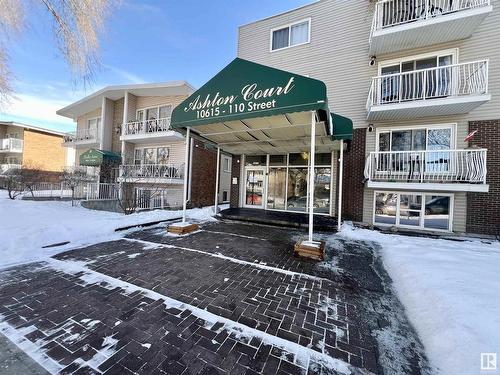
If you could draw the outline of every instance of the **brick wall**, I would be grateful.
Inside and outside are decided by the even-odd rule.
[[[32,130],[26,129],[24,131],[23,166],[32,166],[47,171],[60,172],[65,165],[65,150],[62,144],[62,136],[57,136],[52,134],[48,134]]]
[[[489,193],[467,193],[467,209],[466,228],[467,232],[473,233],[494,235],[500,233],[500,120],[489,120],[487,121],[473,121],[469,122],[469,131],[479,130],[478,132],[469,143],[469,147],[488,148],[487,159],[487,182],[489,185]]]
[[[239,195],[240,193],[240,186],[241,156],[235,154],[232,158],[232,166],[231,179],[236,177],[239,184],[233,185],[231,180],[230,196],[230,208],[238,208],[240,199]]]
[[[201,140],[194,139],[192,157],[192,169],[191,192],[191,207],[198,207],[214,205],[215,199],[215,192],[216,164],[217,154],[215,150],[205,148],[205,144]]]
[[[350,220],[358,222],[362,222],[363,218],[363,198],[364,186],[363,182],[364,178],[365,156],[366,129],[354,129],[353,134],[353,140],[344,153],[343,186],[342,207],[342,215],[344,220]]]

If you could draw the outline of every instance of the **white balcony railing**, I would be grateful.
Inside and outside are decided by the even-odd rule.
[[[184,175],[184,164],[145,164],[141,165],[124,165],[120,166],[120,178],[125,182],[128,180],[153,179],[183,179]]]
[[[416,101],[421,100],[427,100],[470,95],[480,95],[488,93],[488,60],[482,60],[471,62],[444,66],[379,76],[373,77],[367,102],[367,109],[374,105],[382,105]]]
[[[10,138],[0,139],[0,151],[17,152],[22,152],[23,150],[23,146],[24,142],[22,139]]]
[[[486,162],[487,149],[466,149],[464,150],[444,150],[422,151],[393,151],[371,152],[367,159],[364,173],[366,180],[379,182],[446,183],[463,183],[486,184],[486,177],[487,173]]]
[[[376,3],[374,16],[372,26],[372,34],[376,31],[396,26],[443,16],[448,14],[490,5],[490,0],[382,0]]]
[[[21,164],[14,164],[7,163],[3,164],[0,164],[0,174],[4,174],[12,170],[21,169]]]
[[[92,128],[83,129],[79,129],[74,132],[66,133],[63,138],[65,143],[79,143],[77,142],[85,143],[89,143],[91,142],[96,143],[98,140],[98,130],[97,126]]]
[[[122,136],[137,135],[142,135],[151,134],[169,131],[171,120],[169,116],[168,118],[152,119],[148,120],[127,122],[122,125]]]

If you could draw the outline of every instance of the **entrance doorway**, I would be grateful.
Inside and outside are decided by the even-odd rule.
[[[250,168],[246,167],[245,170],[245,207],[258,208],[264,208],[264,200],[265,178],[265,167],[254,168]]]

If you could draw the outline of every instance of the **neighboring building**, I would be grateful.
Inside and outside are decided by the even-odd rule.
[[[500,6],[491,6],[490,1],[392,0],[375,1],[357,0],[321,0],[311,4],[239,27],[238,57],[258,63],[321,80],[327,85],[330,109],[352,119],[354,126],[353,140],[346,149],[345,155],[343,208],[346,218],[367,224],[402,227],[408,229],[496,234],[500,229],[500,54],[498,47],[500,18]],[[296,159],[296,155],[262,155],[243,157],[240,179],[248,184],[260,178],[259,192],[247,192],[240,186],[239,205],[248,205],[248,197],[257,199],[250,199],[250,206],[263,207],[271,192],[278,181],[297,181],[298,176],[291,176],[291,158]],[[268,165],[280,159],[289,176],[274,176]],[[337,163],[325,159],[324,173],[330,170],[332,181],[338,181]],[[293,209],[299,192],[280,193],[285,198],[293,196],[292,206],[285,200],[284,209]],[[467,134],[477,129],[476,135],[466,141]],[[339,151],[334,151],[332,160],[338,160]],[[303,186],[295,182],[295,191]],[[336,212],[332,206],[329,214]]]
[[[38,127],[15,122],[4,121],[0,121],[0,175],[5,174],[14,169],[17,169],[22,167],[39,169],[48,172],[60,173],[66,164],[66,160],[71,157],[71,152],[68,153],[66,149],[62,147],[63,134],[55,131]]]
[[[189,197],[191,206],[200,206],[213,204],[215,192],[215,170],[216,156],[214,150],[199,139],[191,139],[190,153],[197,161],[191,166],[191,170],[185,171],[185,144],[183,134],[170,130],[170,118],[172,110],[195,90],[185,81],[163,83],[124,85],[106,87],[58,111],[57,114],[73,119],[77,124],[77,131],[65,135],[64,146],[76,148],[75,166],[86,168],[85,157],[91,149],[105,151],[105,156],[112,153],[121,155],[121,163],[116,181],[125,189],[130,189],[136,198],[139,209],[178,207],[182,205],[182,190],[185,172],[189,175]],[[103,178],[101,169],[101,182],[110,182],[110,178]]]

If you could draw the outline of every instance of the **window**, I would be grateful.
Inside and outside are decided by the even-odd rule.
[[[310,19],[307,19],[288,25],[271,30],[271,51],[273,51],[293,46],[309,43],[310,39]]]
[[[456,62],[457,50],[448,50],[439,53],[422,55],[380,63],[379,68],[379,76],[388,76],[380,79],[380,99],[382,104],[392,103],[402,101],[408,101],[433,98],[440,98],[452,95],[452,75],[451,68],[446,68]]]
[[[134,165],[153,164],[164,164],[162,165],[168,164],[169,158],[169,147],[147,147],[145,148],[139,148],[134,150]]]
[[[452,154],[449,150],[453,149],[455,144],[454,137],[454,131],[455,125],[440,125],[438,126],[426,126],[415,128],[381,130],[377,132],[377,139],[378,147],[377,149],[380,153],[377,158],[377,172],[390,171],[394,174],[399,172],[400,173],[408,174],[408,179],[419,178],[422,173],[447,173],[451,171],[453,166]]]
[[[227,202],[228,200],[228,191],[223,191],[222,196],[222,198],[223,202]]]
[[[228,157],[223,157],[223,171],[227,173],[230,173],[231,171],[231,159]]]
[[[152,120],[167,118],[171,117],[172,107],[171,105],[165,105],[163,106],[159,106],[146,108],[137,110],[136,117],[137,117],[137,121]]]
[[[407,151],[430,150],[448,150],[452,148],[453,140],[453,126],[446,126],[444,127],[429,127],[388,130],[382,130],[378,132],[378,151]]]
[[[453,195],[429,193],[406,193],[382,192],[376,191],[375,197],[374,224],[388,225],[431,230],[452,231],[451,222]]]
[[[101,118],[92,118],[87,120],[87,128],[90,129],[95,129],[99,127],[101,122]]]

